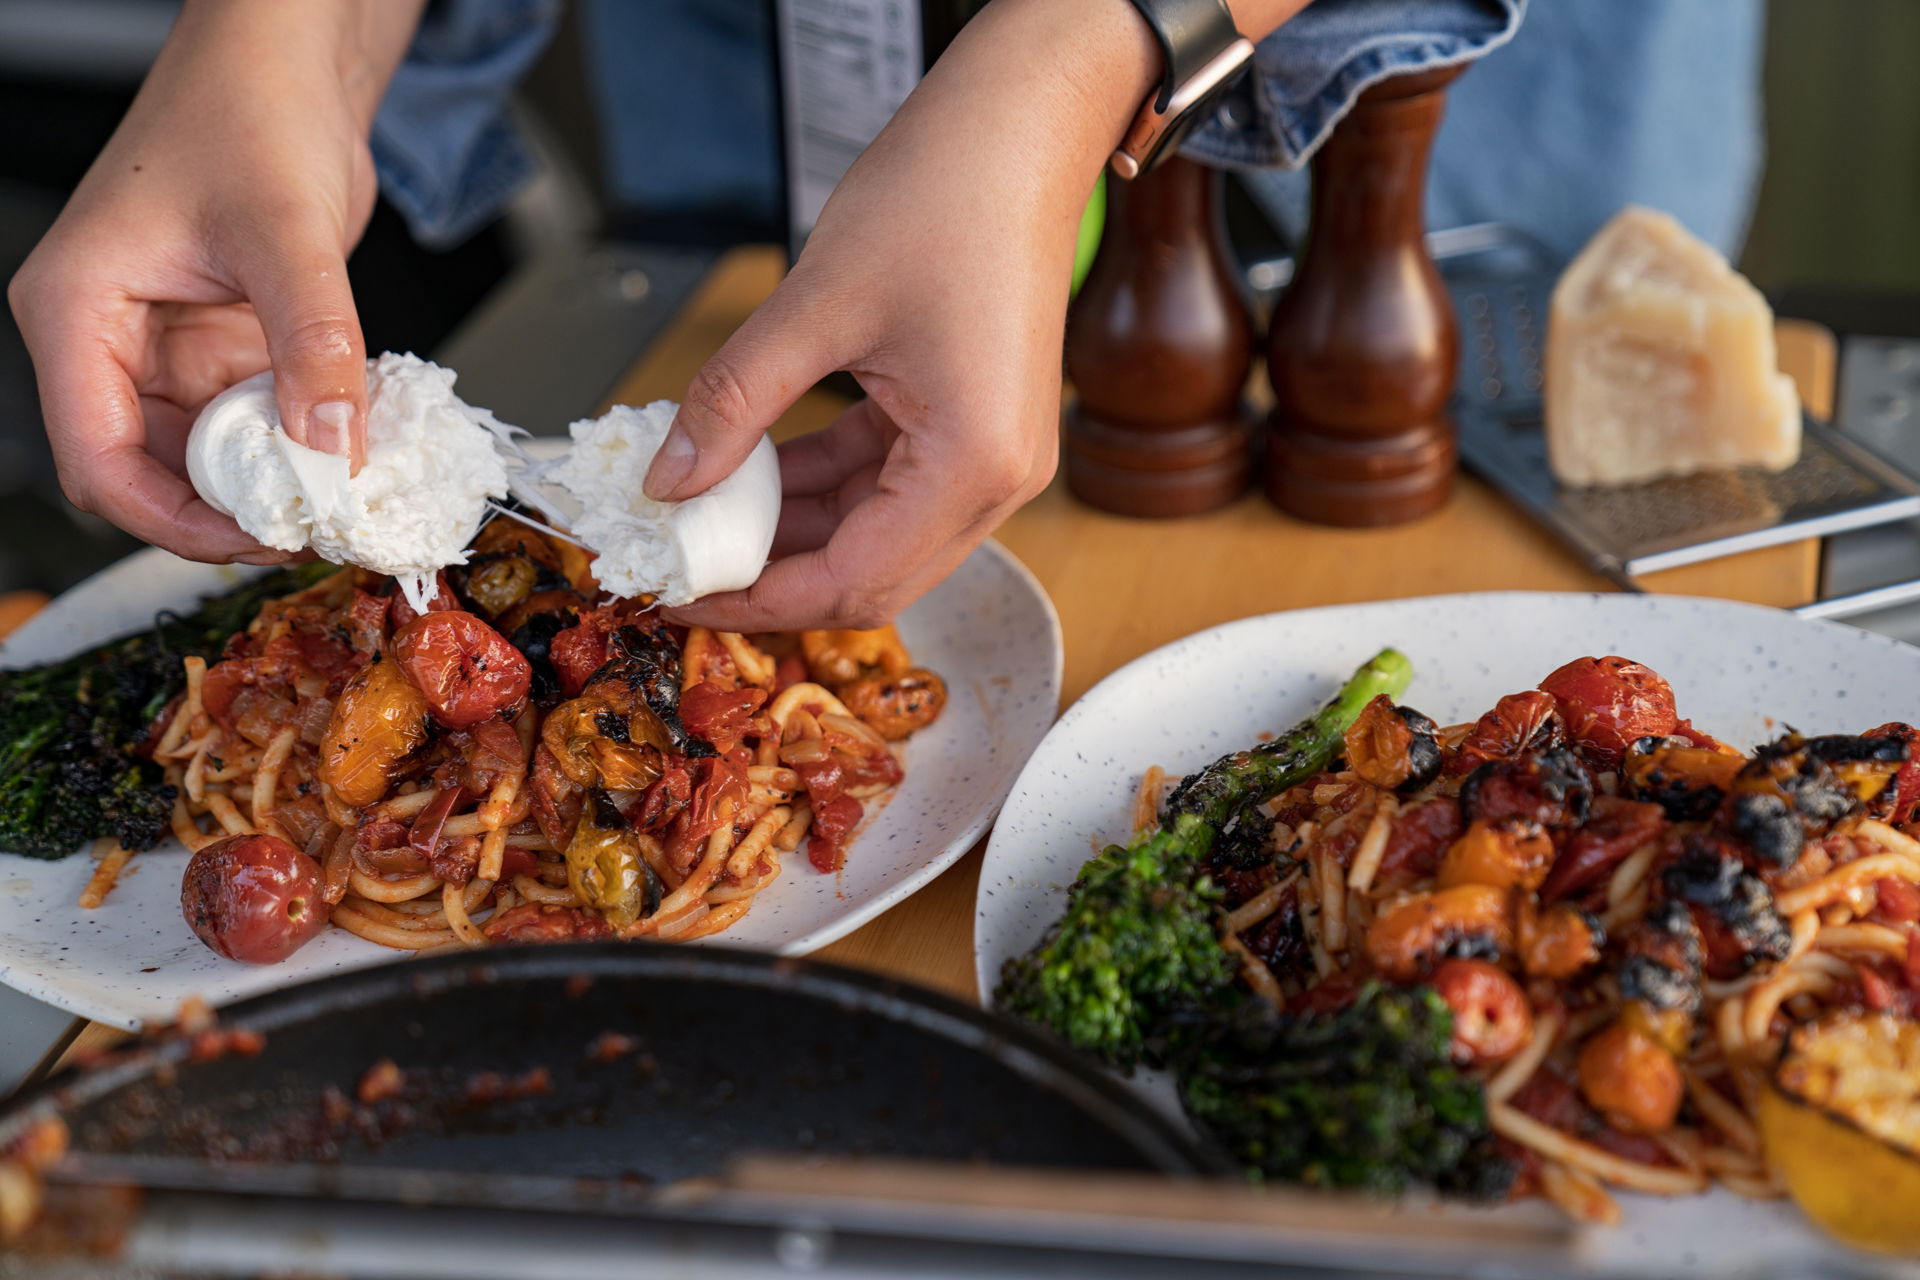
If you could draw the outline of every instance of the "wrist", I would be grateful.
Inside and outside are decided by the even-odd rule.
[[[1083,187],[1092,183],[1146,95],[1154,91],[1163,72],[1163,59],[1152,32],[1129,0],[995,0],[966,25],[929,76],[927,88],[961,97],[954,119],[978,118],[983,111],[1001,117],[1009,145],[1019,151],[1031,147],[1068,165]]]
[[[1084,182],[1090,184],[1133,124],[1144,102],[1158,92],[1166,68],[1156,34],[1132,0],[994,0],[962,30],[934,72],[948,71],[973,106],[961,108],[974,116],[988,100],[1003,97],[1024,107],[1024,118],[1050,137],[1045,149],[1066,157]],[[1250,40],[1259,41],[1306,6],[1307,0],[1226,0],[1237,30]]]
[[[293,86],[336,89],[363,137],[367,134],[389,81],[403,58],[427,0],[337,0],[325,5],[260,4],[257,0],[187,0],[155,70],[161,74],[175,62],[191,64],[197,73],[210,64],[242,80],[264,80],[283,93]]]

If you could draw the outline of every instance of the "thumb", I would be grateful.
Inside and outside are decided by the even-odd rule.
[[[367,393],[364,342],[341,253],[323,246],[305,250],[282,246],[250,271],[236,273],[263,326],[284,431],[296,442],[324,452],[347,456],[355,473],[364,460]]]
[[[682,500],[699,494],[733,473],[774,423],[822,376],[841,366],[833,325],[806,322],[790,278],[707,362],[694,377],[642,486],[655,501]]]

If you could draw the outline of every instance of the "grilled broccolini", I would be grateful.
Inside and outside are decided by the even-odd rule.
[[[1070,890],[1067,910],[1035,949],[1006,963],[994,998],[1001,1010],[1049,1028],[1075,1046],[1121,1068],[1165,1061],[1166,1035],[1183,1009],[1205,1005],[1229,985],[1232,969],[1214,934],[1212,908],[1220,893],[1199,870],[1214,834],[1196,815],[1183,815],[1169,829],[1145,832],[1127,846],[1111,846],[1084,865]]]
[[[1275,1015],[1259,1002],[1247,999],[1233,1016],[1216,1022],[1179,1064],[1181,1100],[1194,1120],[1254,1175],[1319,1187],[1396,1194],[1417,1183],[1475,1200],[1495,1200],[1507,1194],[1515,1167],[1495,1151],[1483,1089],[1449,1060],[1453,1018],[1447,1004],[1429,988],[1399,988],[1370,982],[1350,1005],[1334,1014]]]
[[[1269,744],[1222,758],[1185,782],[1167,802],[1160,830],[1143,832],[1128,846],[1111,846],[1084,865],[1069,892],[1065,912],[1033,951],[1007,961],[994,997],[999,1008],[1052,1030],[1079,1048],[1120,1067],[1163,1063],[1180,1027],[1193,1020],[1179,1015],[1208,1005],[1230,988],[1232,965],[1215,938],[1213,914],[1219,895],[1201,866],[1214,841],[1243,809],[1320,771],[1338,748],[1343,733],[1374,695],[1402,691],[1411,677],[1411,662],[1389,648],[1361,668],[1326,708]]]
[[[1272,742],[1224,757],[1186,780],[1162,807],[1162,826],[1087,862],[1069,893],[1066,911],[1035,949],[1006,963],[995,997],[1000,1009],[1050,1028],[1076,1046],[1116,1065],[1172,1065],[1189,1115],[1255,1176],[1390,1194],[1417,1183],[1480,1200],[1504,1195],[1515,1170],[1494,1149],[1482,1088],[1451,1062],[1452,1013],[1433,990],[1369,984],[1339,1013],[1279,1015],[1233,986],[1231,963],[1216,937],[1218,892],[1205,876],[1206,856],[1217,840],[1248,844],[1251,807],[1324,769],[1341,747],[1341,737],[1374,696],[1401,694],[1411,679],[1411,663],[1389,648],[1362,667],[1322,711]]]
[[[1216,831],[1224,830],[1249,807],[1319,772],[1341,747],[1342,736],[1372,699],[1382,694],[1396,699],[1411,683],[1412,664],[1404,654],[1388,647],[1361,667],[1322,710],[1274,740],[1224,757],[1187,778],[1168,796],[1161,819],[1167,825],[1182,814],[1195,814]]]
[[[151,724],[184,683],[181,658],[196,654],[213,660],[231,635],[246,628],[264,602],[315,582],[335,567],[317,562],[271,573],[206,602],[190,616],[161,614],[150,629],[120,638],[64,661],[0,673],[0,850],[48,859],[65,857],[91,838],[110,834],[132,850],[150,847],[165,833],[173,794],[157,767],[134,753]]]

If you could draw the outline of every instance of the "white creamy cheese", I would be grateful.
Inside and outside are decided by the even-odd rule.
[[[772,442],[763,437],[736,472],[703,493],[681,502],[656,502],[643,494],[644,477],[672,422],[678,405],[663,399],[642,407],[619,405],[600,417],[570,424],[571,450],[558,461],[533,468],[540,483],[558,487],[568,502],[538,502],[549,514],[570,524],[574,536],[598,555],[592,567],[602,586],[621,596],[653,593],[668,607],[753,584],[766,564],[779,515],[782,483]]]
[[[289,551],[309,548],[329,560],[395,576],[415,608],[424,611],[437,570],[465,562],[465,548],[485,518],[488,499],[507,496],[509,473],[496,448],[512,430],[454,395],[455,372],[410,355],[388,353],[369,361],[366,462],[358,475],[350,476],[347,459],[296,445],[281,428],[271,371],[246,379],[213,399],[195,422],[187,447],[188,477],[202,497],[266,546]]]

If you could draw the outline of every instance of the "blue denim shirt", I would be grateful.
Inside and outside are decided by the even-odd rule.
[[[383,194],[405,217],[416,240],[432,248],[459,243],[498,213],[534,170],[506,111],[514,86],[547,45],[559,18],[560,0],[434,0],[376,115],[370,142]]]
[[[1259,45],[1256,70],[1186,145],[1194,157],[1254,172],[1280,204],[1302,203],[1300,178],[1284,171],[1302,165],[1365,87],[1389,75],[1474,60],[1512,44],[1453,85],[1430,180],[1429,219],[1437,227],[1492,219],[1516,223],[1569,254],[1619,205],[1631,200],[1667,208],[1724,250],[1738,248],[1758,169],[1758,52],[1763,0],[1554,0],[1528,8],[1527,0],[1318,0]],[[598,101],[607,184],[613,199],[655,208],[723,206],[768,215],[781,207],[769,25],[765,0],[581,0],[589,87]],[[504,112],[512,83],[550,38],[559,0],[437,0],[375,121],[374,149],[385,192],[424,243],[453,243],[493,216],[531,169]],[[706,113],[688,113],[676,85],[725,86]]]

